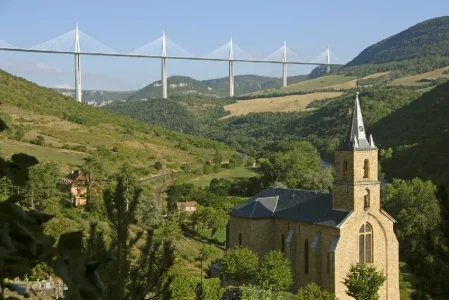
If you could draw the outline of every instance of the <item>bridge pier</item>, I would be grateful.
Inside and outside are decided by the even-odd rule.
[[[165,34],[163,31],[162,42],[162,50],[161,67],[161,71],[162,91],[162,97],[163,99],[167,99],[167,62],[166,55],[167,57],[166,50],[166,43]]]
[[[286,64],[287,58],[287,52],[286,43],[284,40],[283,55],[283,77],[282,86],[285,87],[288,85],[287,78],[288,78],[287,71],[287,62]]]
[[[327,51],[327,64],[326,73],[329,73],[331,71],[330,60],[330,49],[328,44]]]
[[[230,41],[229,58],[229,95],[230,97],[234,97],[234,71],[233,52],[233,47],[232,36]]]
[[[75,52],[78,53],[74,55],[75,57],[75,100],[78,102],[82,102],[82,98],[81,79],[81,71],[80,50],[79,35],[78,30],[78,26],[76,23],[75,34]]]

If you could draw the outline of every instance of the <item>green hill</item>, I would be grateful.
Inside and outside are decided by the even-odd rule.
[[[125,161],[140,169],[142,177],[156,171],[151,166],[158,160],[167,168],[178,169],[183,163],[189,163],[192,167],[203,165],[204,161],[213,157],[216,148],[221,150],[225,156],[230,156],[233,151],[223,144],[200,137],[185,134],[165,129],[159,126],[149,125],[124,116],[116,115],[108,111],[75,102],[72,98],[64,96],[50,89],[41,87],[22,78],[16,77],[0,70],[0,115],[9,123],[11,128],[5,136],[0,136],[0,150],[6,154],[24,151],[29,152],[44,160],[56,160],[71,168],[84,162],[84,158],[97,155],[105,168],[113,169]]]
[[[219,97],[227,97],[229,94],[229,81],[228,77],[224,77],[220,78],[200,81],[186,76],[172,76],[167,79],[169,95],[195,95]],[[237,75],[235,78],[235,95],[241,95],[257,91],[280,87],[282,85],[281,78],[252,75]],[[139,90],[130,96],[128,100],[136,100],[157,98],[161,98],[161,80],[154,82]],[[309,75],[299,75],[297,76],[288,77],[289,85],[307,79]]]
[[[448,116],[449,108],[449,82],[438,86],[423,95],[418,99],[403,107],[382,119],[372,127],[372,132],[376,138],[378,145],[382,148],[393,147],[393,156],[385,161],[384,166],[386,173],[396,177],[407,178],[418,176],[425,178],[430,178],[440,183],[444,182],[449,183],[449,156],[447,155],[449,144],[449,120]]]
[[[395,35],[389,37],[365,49],[340,71],[349,74],[356,75],[387,71],[396,71],[422,73],[449,65],[449,16],[445,16],[427,20],[417,24]]]

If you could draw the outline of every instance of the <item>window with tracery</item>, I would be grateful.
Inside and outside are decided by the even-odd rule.
[[[366,223],[360,227],[359,234],[359,263],[372,263],[373,261],[373,255],[372,251],[373,247],[373,242],[372,235],[373,233],[372,228],[370,224]]]

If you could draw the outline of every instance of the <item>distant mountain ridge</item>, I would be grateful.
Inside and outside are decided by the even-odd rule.
[[[345,73],[353,73],[353,75],[361,75],[355,73],[371,73],[389,71],[395,71],[423,73],[449,65],[449,16],[444,16],[427,20],[419,23],[403,31],[372,45],[365,49],[341,70]]]
[[[131,95],[135,93],[135,90],[127,91],[116,91],[94,90],[86,90],[82,91],[82,100],[89,104],[97,106],[101,106],[110,103],[114,101],[127,100]],[[57,88],[53,88],[51,89],[66,96],[75,97],[75,89]]]
[[[192,94],[205,96],[226,97],[229,95],[229,81],[228,77],[224,77],[215,79],[203,80],[198,80],[185,76],[172,76],[167,79],[168,87],[168,95],[185,95]],[[252,75],[237,75],[235,78],[235,91],[236,95],[240,95],[273,88],[280,87],[282,84],[281,78]],[[137,91],[129,97],[129,100],[137,100],[157,98],[161,98],[161,90],[162,84],[161,80],[158,80]],[[308,75],[300,75],[288,77],[289,84],[294,83],[308,79]]]

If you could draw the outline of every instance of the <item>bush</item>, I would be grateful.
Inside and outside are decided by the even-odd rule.
[[[156,163],[155,161],[154,168],[157,170],[161,170],[163,167],[162,162],[161,164],[158,160]]]

